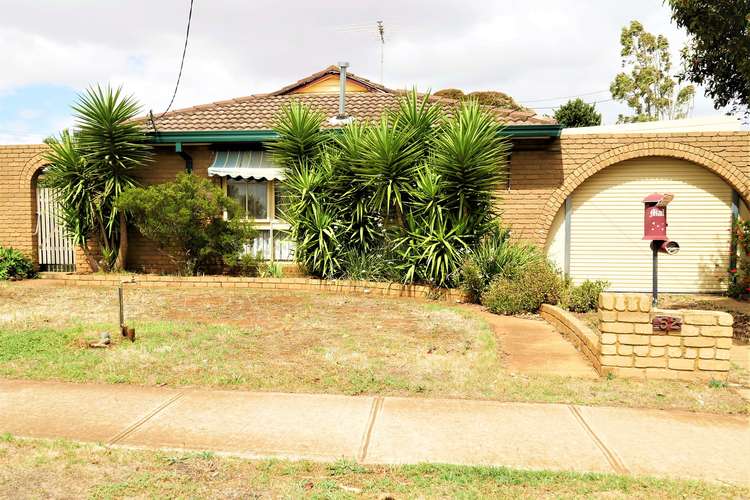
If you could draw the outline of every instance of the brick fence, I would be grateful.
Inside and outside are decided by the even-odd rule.
[[[625,294],[603,293],[599,297],[598,331],[584,324],[572,314],[555,306],[543,305],[542,316],[573,341],[587,357],[601,375],[612,374],[625,377],[687,379],[726,379],[730,366],[730,351],[732,344],[732,331],[733,317],[729,313],[717,311],[675,310],[652,308],[651,297],[645,294]],[[653,325],[655,317],[663,317],[667,323],[673,320],[680,325],[679,329],[663,330]]]

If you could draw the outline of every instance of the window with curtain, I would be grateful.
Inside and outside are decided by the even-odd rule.
[[[240,215],[244,218],[257,219],[264,220],[268,219],[269,182],[265,181],[228,179],[227,184],[227,195],[237,201],[240,206]]]

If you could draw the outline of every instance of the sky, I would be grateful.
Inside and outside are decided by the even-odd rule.
[[[338,1],[194,0],[193,19],[183,74],[173,109],[258,93],[272,91],[340,61],[349,61],[351,72],[381,82],[381,46],[375,22],[384,20],[383,83],[391,88],[501,90],[541,114],[550,114],[570,96],[580,96],[588,102],[609,100],[609,84],[621,69],[619,35],[622,27],[637,18],[649,32],[665,34],[671,42],[675,72],[680,64],[677,55],[687,35],[670,22],[670,9],[660,0],[605,0],[447,1],[376,0]],[[0,0],[0,144],[34,143],[73,124],[70,106],[86,87],[95,83],[120,85],[140,101],[145,111],[163,112],[172,97],[184,42],[189,0]],[[619,113],[628,113],[626,105],[611,101],[597,103],[605,124],[615,122]],[[698,88],[692,118],[720,114]]]

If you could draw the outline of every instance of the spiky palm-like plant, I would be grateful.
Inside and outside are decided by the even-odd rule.
[[[311,272],[322,276],[347,275],[347,262],[357,268],[356,276],[383,274],[376,268],[384,262],[393,262],[394,275],[403,276],[406,282],[420,281],[442,286],[456,284],[461,264],[470,248],[479,241],[496,215],[493,209],[494,193],[501,187],[507,163],[508,143],[498,136],[499,126],[492,115],[473,102],[464,103],[448,118],[428,97],[411,92],[402,98],[397,109],[385,114],[376,123],[352,124],[330,134],[315,129],[322,124],[322,115],[296,107],[287,109],[280,118],[280,140],[272,147],[278,160],[286,163],[287,178],[283,184],[291,209],[286,217],[298,246],[296,256]],[[380,258],[356,259],[357,253],[375,252]]]
[[[498,123],[493,116],[481,108],[476,101],[464,101],[455,113],[447,122],[435,139],[431,165],[440,177],[446,193],[446,205],[457,217],[471,217],[478,224],[483,224],[494,218],[493,201],[499,187],[506,178],[507,155],[510,150],[510,142],[498,134]]]
[[[320,158],[330,137],[321,128],[325,118],[324,114],[305,105],[295,100],[293,100],[282,108],[275,125],[275,130],[279,136],[277,140],[269,144],[268,148],[277,163],[287,169],[295,168],[298,164],[315,162]]]
[[[134,170],[149,163],[153,154],[140,124],[133,121],[141,109],[134,97],[122,95],[122,89],[97,86],[86,90],[74,105],[75,128],[73,132],[64,131],[58,138],[52,138],[47,141],[50,148],[46,155],[48,165],[43,183],[56,191],[62,209],[64,226],[83,249],[94,269],[121,270],[125,268],[127,249],[127,216],[116,207],[116,200],[123,191],[137,185]],[[89,241],[92,237],[101,253],[101,260],[97,263],[88,251]]]
[[[372,189],[371,207],[385,215],[385,219],[394,219],[403,222],[404,205],[409,201],[413,179],[421,152],[420,144],[414,141],[414,131],[400,129],[383,116],[378,123],[370,128],[363,136],[362,153],[359,166],[355,170],[360,180]]]

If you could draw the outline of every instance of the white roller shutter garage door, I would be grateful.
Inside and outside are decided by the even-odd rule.
[[[651,287],[651,251],[648,242],[643,240],[643,197],[654,192],[672,193],[676,196],[668,208],[668,236],[680,244],[681,250],[676,256],[659,254],[659,286],[661,292],[704,292],[721,291],[725,288],[730,249],[732,212],[732,188],[717,175],[702,167],[687,161],[664,158],[646,158],[628,161],[606,168],[588,179],[573,192],[570,231],[570,275],[576,283],[586,279],[609,281],[614,291],[649,291]]]

